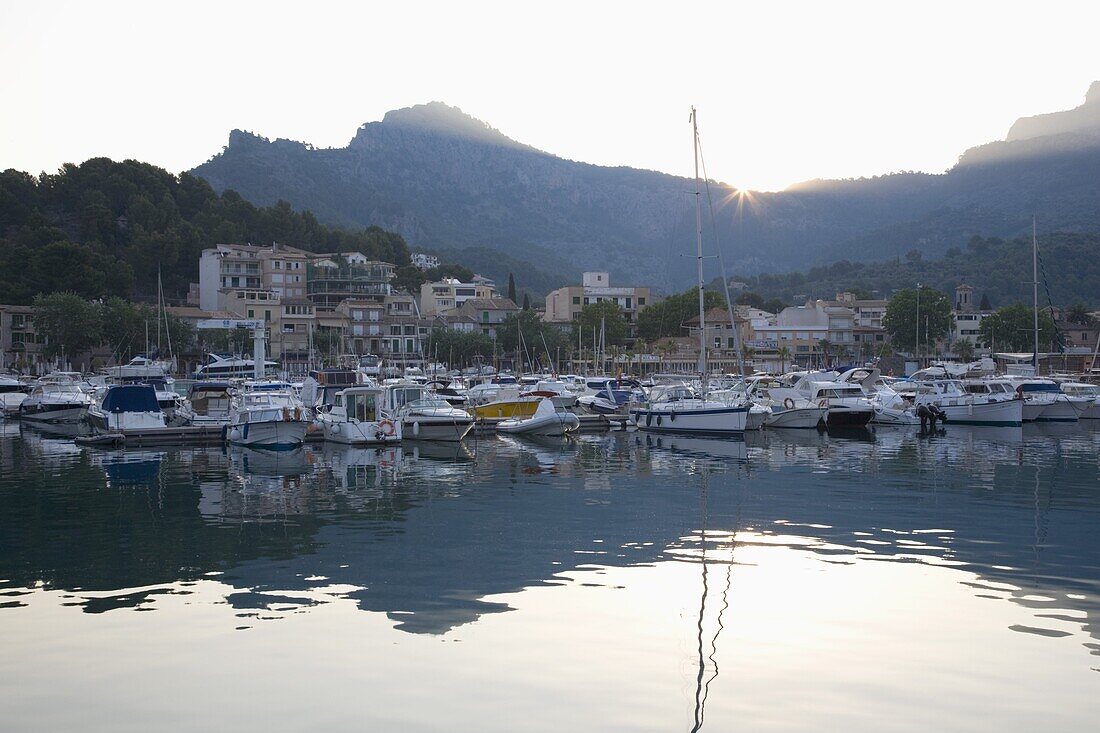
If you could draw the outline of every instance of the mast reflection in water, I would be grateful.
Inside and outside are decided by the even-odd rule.
[[[744,441],[622,433],[566,441],[484,437],[465,445],[408,444],[375,450],[314,445],[282,453],[215,448],[100,451],[11,423],[0,423],[0,687],[0,711],[11,730],[108,729],[122,719],[135,728],[231,727],[434,730],[662,730],[801,730],[826,725],[845,730],[1087,729],[1099,715],[1100,611],[1100,436],[1082,427],[959,428],[926,438],[904,429],[834,435],[802,432],[749,434]]]

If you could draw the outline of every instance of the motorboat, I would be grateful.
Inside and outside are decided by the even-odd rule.
[[[302,445],[311,420],[310,411],[303,406],[289,386],[276,383],[246,384],[231,406],[229,422],[226,431],[227,440],[232,444],[258,448],[277,449],[289,449]]]
[[[1079,414],[1079,419],[1095,419],[1100,420],[1100,387],[1095,385],[1081,382],[1062,382],[1060,386],[1063,393],[1072,398],[1083,398],[1084,409]],[[1092,401],[1091,405],[1087,402],[1090,397]]]
[[[385,411],[386,389],[378,386],[357,386],[345,388],[336,393],[333,405],[326,411],[319,414],[317,420],[321,426],[325,440],[348,445],[378,445],[400,441],[402,437],[401,423]]]
[[[419,384],[407,382],[385,386],[386,395],[385,409],[401,426],[403,436],[407,439],[450,441],[460,441],[469,433],[474,423],[474,418],[464,410],[454,407]]]
[[[141,381],[153,379],[163,379],[171,373],[172,367],[171,362],[154,360],[144,355],[138,355],[125,364],[107,368],[102,371],[103,375],[122,381]]]
[[[1023,400],[1023,422],[1076,422],[1081,414],[1092,406],[1094,402],[1086,397],[1071,397],[1063,392],[1057,383],[1049,379],[1034,377],[1005,376],[987,380],[992,385],[998,385],[1006,391],[1011,390]]]
[[[468,403],[467,390],[463,381],[460,377],[456,377],[448,381],[444,380],[438,380],[428,383],[428,387],[433,390],[438,397],[444,400],[449,404],[455,407],[463,407]]]
[[[537,392],[544,396],[553,395],[549,397],[554,403],[557,408],[566,409],[574,407],[577,403],[578,398],[575,392],[571,390],[569,385],[562,381],[552,378],[537,380],[532,391]]]
[[[822,407],[797,394],[787,394],[781,397],[772,394],[772,389],[783,389],[782,383],[772,378],[756,377],[748,380],[746,390],[749,397],[754,403],[770,409],[764,421],[765,427],[801,429],[815,429],[823,422],[827,413],[827,407]]]
[[[19,406],[19,417],[23,420],[48,423],[65,423],[80,422],[86,417],[88,410],[94,403],[93,397],[86,391],[69,375],[55,375],[44,376]]]
[[[177,417],[185,424],[200,426],[210,426],[229,425],[232,400],[232,389],[228,382],[195,382],[190,386],[186,402],[177,413]]]
[[[1020,426],[1023,422],[1024,402],[1009,391],[993,389],[984,392],[967,389],[962,381],[951,379],[912,382],[916,389],[913,398],[913,405],[917,408],[923,405],[934,406],[943,412],[948,423],[959,424],[1005,426]]]
[[[631,416],[640,430],[653,432],[719,434],[738,434],[746,431],[749,409],[748,405],[734,405],[697,396],[694,390],[686,385],[656,386],[651,389],[648,399],[641,407],[631,410]]]
[[[918,425],[922,422],[913,404],[896,391],[886,378],[882,376],[880,369],[860,367],[848,370],[837,377],[837,381],[859,385],[875,410],[871,422],[880,425],[901,426]]]
[[[801,397],[821,407],[828,408],[825,420],[828,427],[861,427],[867,425],[876,414],[861,385],[838,381],[829,373],[806,373],[799,377],[792,388],[771,391],[774,395],[783,399]]]
[[[137,383],[149,385],[153,387],[160,407],[164,414],[169,425],[179,425],[184,423],[178,414],[184,406],[185,402],[183,397],[172,388],[170,378],[161,377],[141,380]]]
[[[88,420],[95,429],[105,432],[119,432],[124,434],[130,431],[163,429],[167,427],[168,420],[158,401],[155,387],[147,384],[124,384],[109,387],[104,395],[101,404],[89,407],[87,414]]]
[[[20,406],[26,398],[32,387],[16,378],[5,375],[0,375],[0,415],[17,414]]]
[[[528,417],[501,420],[496,426],[497,431],[512,434],[550,436],[562,436],[579,428],[581,420],[574,413],[556,407],[552,399],[543,397],[539,402],[534,414]]]
[[[536,396],[521,396],[519,385],[514,380],[510,383],[482,383],[471,388],[467,393],[468,401],[467,411],[477,419],[500,419],[529,417],[536,411],[541,398]]]
[[[210,353],[207,358],[207,363],[196,368],[192,377],[197,380],[206,380],[236,378],[249,378],[255,375],[255,362],[251,359],[240,358],[224,354]],[[278,363],[269,360],[264,360],[264,373],[272,373]]]

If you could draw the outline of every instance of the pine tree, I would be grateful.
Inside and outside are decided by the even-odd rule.
[[[526,311],[530,309],[530,298],[529,293],[525,292],[523,300],[522,309]]]
[[[508,299],[515,303],[517,298],[515,281],[513,274],[509,271],[508,280],[508,292],[507,290]]]
[[[991,311],[992,307],[987,295],[983,294],[980,302],[979,309],[981,311]]]

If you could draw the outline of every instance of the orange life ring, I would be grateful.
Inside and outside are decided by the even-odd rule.
[[[380,422],[380,428],[383,435],[387,437],[392,437],[396,431],[395,423],[391,420],[385,419]]]
[[[284,407],[282,410],[282,417],[284,421],[290,421],[290,411],[288,407]]]

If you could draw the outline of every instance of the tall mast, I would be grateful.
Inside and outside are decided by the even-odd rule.
[[[707,386],[706,381],[706,343],[704,297],[703,262],[701,204],[701,198],[699,170],[697,112],[693,105],[691,109],[691,119],[693,127],[693,140],[694,162],[697,253],[698,306],[700,326],[698,371],[700,372],[702,393],[705,398]]]
[[[1038,307],[1038,283],[1037,250],[1036,219],[1033,214],[1033,325],[1034,343],[1033,364],[1035,377],[1039,375],[1039,330]]]

